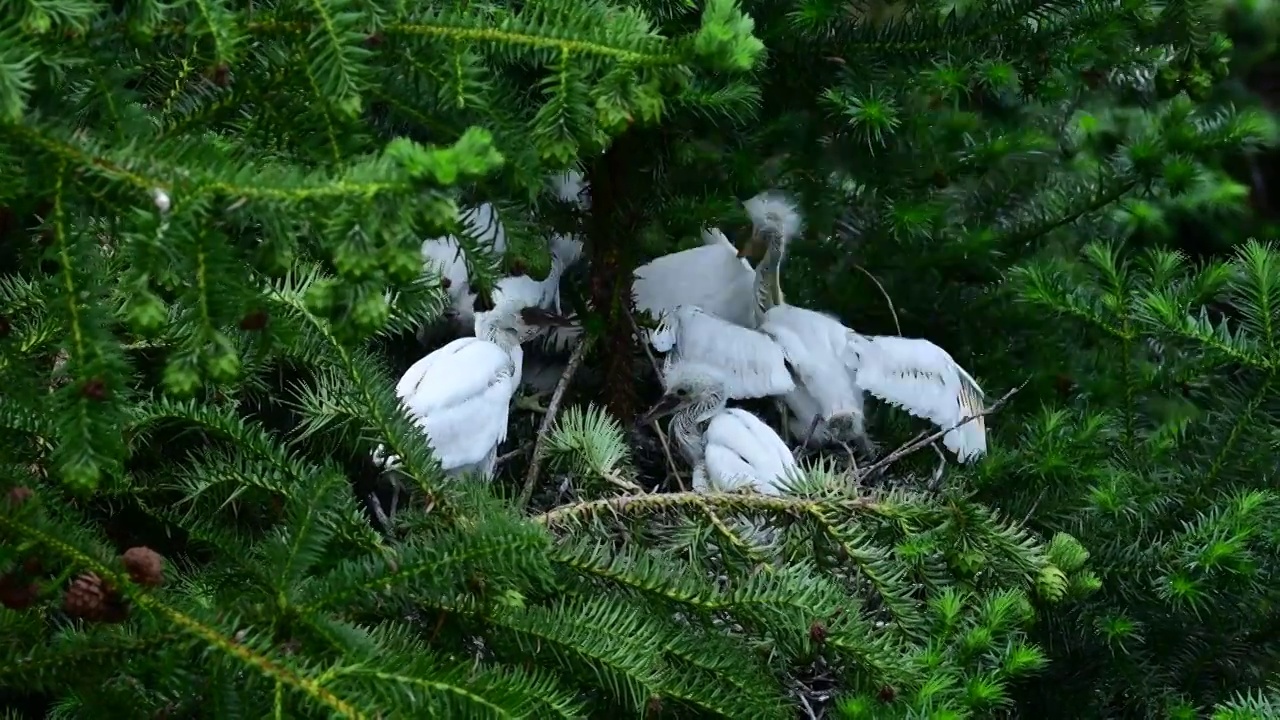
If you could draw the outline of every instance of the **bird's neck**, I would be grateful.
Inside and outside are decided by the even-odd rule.
[[[756,301],[756,308],[761,317],[769,309],[784,302],[781,284],[781,268],[786,256],[787,246],[785,238],[779,233],[772,233],[765,255],[757,266],[755,287]]]
[[[689,462],[696,465],[703,458],[702,436],[705,431],[705,424],[726,408],[727,398],[722,394],[712,394],[697,402],[689,405],[674,416],[671,424],[672,434],[676,439]]]
[[[499,326],[491,315],[477,319],[475,334],[477,338],[491,342],[509,352],[520,347],[518,340],[514,333]]]
[[[695,466],[701,462],[703,457],[702,438],[702,431],[696,418],[696,408],[689,407],[673,416],[671,423],[670,430],[672,437],[676,442],[680,451],[691,466]]]

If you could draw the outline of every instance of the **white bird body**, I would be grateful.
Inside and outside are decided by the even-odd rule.
[[[798,471],[794,456],[776,432],[753,414],[741,409],[732,408],[723,410],[711,418],[703,435],[702,462],[691,459],[693,467],[692,488],[699,492],[727,492],[749,487],[763,494],[780,495],[780,487]]]
[[[447,287],[451,307],[460,317],[464,309],[467,313],[466,327],[470,327],[474,319],[471,303],[475,294],[470,292],[469,275],[459,240],[453,235],[426,239],[422,244],[421,251],[424,263],[424,271],[433,271],[448,280]],[[462,211],[461,218],[468,234],[474,238],[478,244],[496,254],[505,253],[506,245],[505,231],[491,202]]]
[[[777,305],[767,311],[759,330],[774,340],[794,370],[797,387],[783,398],[793,413],[800,413],[802,408],[812,413],[808,405],[812,402],[825,422],[843,414],[860,424],[863,413],[863,394],[844,364],[850,330],[837,320],[819,312],[788,305]],[[805,426],[806,432],[813,416],[809,414],[800,417],[809,419]]]
[[[754,276],[750,263],[738,256],[737,250],[719,230],[713,228],[703,232],[704,245],[658,257],[635,270],[632,288],[633,299],[637,310],[648,312],[655,317],[678,306],[690,305],[735,324],[746,326],[752,323],[752,299]]]
[[[456,475],[474,471],[488,478],[493,474],[497,448],[506,439],[510,402],[520,381],[523,353],[519,345],[506,349],[494,342],[473,337],[455,339],[412,365],[398,383],[396,390],[415,423],[426,435],[434,453],[446,474]]]
[[[666,395],[646,417],[654,419],[669,412],[675,412],[670,425],[671,433],[682,453],[693,468],[693,488],[700,492],[725,492],[747,487],[763,494],[779,495],[800,471],[791,452],[773,429],[745,410],[727,408],[726,378],[718,367],[687,361],[677,361],[666,365],[663,376]]]
[[[795,385],[782,348],[766,334],[733,323],[695,306],[679,305],[662,314],[657,328],[650,333],[650,343],[657,352],[670,354],[669,362],[689,362],[715,367],[724,379],[727,397],[742,399],[781,395],[794,389]]]
[[[894,405],[917,417],[931,421],[941,429],[952,428],[967,417],[976,418],[948,431],[942,438],[944,446],[956,454],[962,464],[986,453],[986,432],[983,417],[983,392],[974,378],[967,372],[942,348],[924,339],[889,336],[867,336],[851,332],[844,360],[857,384],[881,400]]]
[[[506,439],[510,404],[521,380],[523,357],[522,343],[532,337],[540,328],[526,324],[518,315],[526,307],[509,303],[476,315],[475,326],[476,337],[459,338],[434,351],[412,365],[397,382],[396,391],[404,410],[426,436],[436,458],[447,475],[456,476],[472,471],[490,479],[495,469],[498,446]],[[398,464],[398,458],[386,456],[382,445],[373,452],[375,462],[391,469]]]

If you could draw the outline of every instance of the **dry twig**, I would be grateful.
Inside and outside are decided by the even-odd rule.
[[[1008,391],[992,405],[980,413],[967,417],[950,427],[943,429],[921,438],[913,440],[898,448],[884,458],[874,463],[859,475],[859,478],[866,477],[874,472],[883,470],[888,466],[904,457],[910,455],[940,439],[949,432],[966,424],[996,413],[1016,394],[1028,383],[1029,379]]]
[[[547,406],[547,411],[540,424],[533,451],[533,455],[517,506],[522,509],[526,507],[531,498],[539,476],[542,463],[547,452],[546,443],[551,427],[555,420],[560,406],[573,377],[585,359],[591,343],[589,337],[584,337],[574,350]]]
[[[660,367],[651,351],[650,346],[634,317],[629,307],[623,307],[637,341],[643,350],[650,363],[655,375],[661,383],[662,375]],[[670,471],[675,479],[680,490],[684,492],[686,488],[681,475],[675,462],[666,437],[657,420],[651,423],[657,434]]]
[[[496,459],[495,464],[500,466],[514,458],[523,454],[534,448],[536,442],[530,441],[520,445],[516,448],[501,455]]]

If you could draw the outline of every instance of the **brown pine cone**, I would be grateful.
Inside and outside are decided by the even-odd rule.
[[[91,621],[101,619],[105,613],[107,601],[107,589],[102,579],[92,572],[82,574],[74,580],[68,588],[64,597],[63,606],[64,612],[74,617],[80,617]]]
[[[13,507],[17,507],[23,504],[35,494],[31,489],[24,486],[17,486],[8,491],[6,498],[9,505]]]
[[[34,604],[38,596],[39,588],[35,583],[25,582],[18,577],[17,573],[10,573],[0,576],[0,605],[13,610],[23,610]]]
[[[164,580],[163,572],[164,562],[163,557],[153,550],[145,546],[137,546],[128,549],[122,556],[123,562],[131,578],[140,585],[148,587],[156,587],[162,584]]]

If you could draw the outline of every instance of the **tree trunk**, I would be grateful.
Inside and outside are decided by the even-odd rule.
[[[599,348],[606,380],[603,399],[606,410],[625,425],[633,421],[637,412],[637,394],[634,382],[633,359],[638,350],[628,314],[631,310],[631,284],[641,222],[643,184],[639,183],[644,171],[643,139],[633,130],[617,139],[607,152],[597,158],[587,169],[591,200],[591,210],[588,225],[588,249],[591,260],[589,287],[591,305],[600,322]]]

